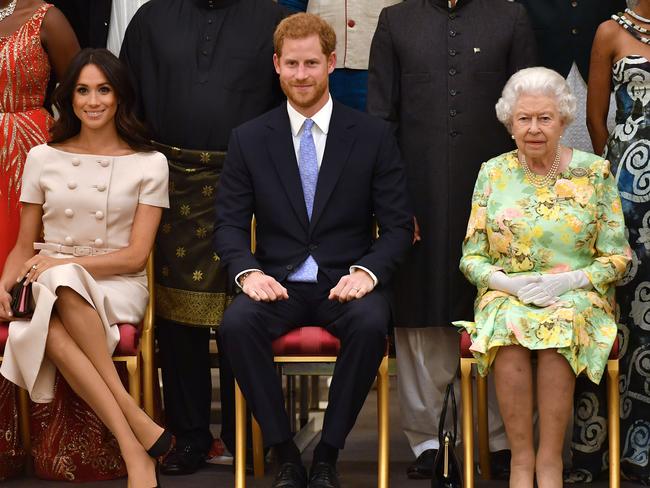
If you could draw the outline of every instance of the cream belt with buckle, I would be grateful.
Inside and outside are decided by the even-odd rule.
[[[66,254],[70,254],[77,257],[100,255],[107,254],[117,250],[118,249],[100,249],[89,246],[67,246],[59,244],[49,243],[34,243],[32,247],[36,250],[46,250]]]

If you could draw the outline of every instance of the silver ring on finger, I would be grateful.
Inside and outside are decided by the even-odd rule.
[[[358,292],[360,290],[358,288],[352,287],[351,289]]]
[[[31,266],[32,271],[33,270],[37,270],[38,266],[39,265],[35,264]]]

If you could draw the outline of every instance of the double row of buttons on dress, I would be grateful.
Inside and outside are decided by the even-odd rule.
[[[67,182],[67,187],[71,190],[75,190],[78,186],[77,181],[71,180]],[[99,221],[103,220],[105,216],[103,211],[97,210],[94,214],[96,220]],[[105,184],[101,183],[93,186],[98,192],[102,192],[106,191],[107,187]],[[69,218],[73,218],[75,214],[74,210],[70,208],[66,208],[64,211],[65,216]],[[101,167],[105,168],[109,167],[110,163],[108,160],[101,159],[96,161]],[[98,237],[94,241],[94,247],[100,247],[104,245],[104,240]],[[80,166],[81,162],[80,158],[72,158],[71,161],[72,166],[76,167]],[[66,236],[64,240],[66,245],[71,245],[75,244],[72,236]]]

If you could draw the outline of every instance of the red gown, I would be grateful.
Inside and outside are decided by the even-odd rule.
[[[20,209],[19,201],[23,168],[28,151],[33,147],[47,141],[53,120],[43,106],[50,73],[49,58],[42,46],[40,38],[41,23],[51,5],[45,3],[13,34],[0,38],[0,275],[8,254],[15,244],[18,232]],[[37,477],[82,482],[115,478],[125,475],[125,468],[115,439],[88,406],[73,393],[61,377],[57,375],[57,384],[54,402],[46,404],[31,404],[31,424],[32,454]],[[25,454],[19,439],[14,385],[0,376],[0,480],[21,473]]]
[[[50,114],[42,107],[50,73],[50,62],[40,42],[40,25],[50,5],[42,5],[30,19],[11,35],[0,38],[0,275],[8,254],[15,244],[19,225],[19,198],[22,173],[27,153],[31,147],[46,142],[52,119]],[[25,454],[18,437],[15,386],[0,376],[0,480],[20,472]]]

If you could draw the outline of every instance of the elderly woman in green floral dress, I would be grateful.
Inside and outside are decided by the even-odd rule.
[[[532,488],[536,477],[539,488],[558,488],[562,486],[562,447],[564,433],[571,414],[575,376],[584,372],[594,382],[600,382],[617,330],[614,314],[614,283],[622,277],[630,260],[630,250],[624,235],[624,221],[617,189],[607,161],[597,156],[561,145],[560,140],[565,128],[574,119],[575,101],[564,79],[552,70],[538,67],[521,70],[508,81],[496,106],[497,117],[507,127],[516,143],[517,150],[495,157],[482,165],[476,183],[460,269],[479,290],[475,304],[475,322],[457,322],[471,334],[473,353],[483,376],[494,363],[496,391],[512,452],[510,488]],[[537,398],[540,438],[536,454],[533,445],[533,371],[531,365],[531,350],[537,353]]]

